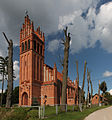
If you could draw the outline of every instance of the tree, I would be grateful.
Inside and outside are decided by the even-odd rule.
[[[2,76],[2,81],[1,79],[2,83],[2,87],[1,98],[1,103],[0,103],[2,107],[3,98],[3,94],[4,86],[4,78],[7,74],[7,69],[8,61],[8,57],[2,58],[4,57],[0,56],[0,73]]]
[[[99,86],[98,90],[99,102],[98,100],[100,106],[100,79],[99,81]]]
[[[18,104],[19,102],[19,86],[15,87],[13,91],[13,95],[12,104]],[[7,88],[3,94],[3,104],[6,104],[7,91]],[[1,99],[1,98],[0,97],[0,99]]]
[[[78,65],[78,61],[76,61],[76,65],[77,77],[78,89],[77,93],[76,94],[78,98],[78,105],[79,103],[79,97],[82,97],[78,95],[80,94],[79,82],[79,78]]]
[[[91,107],[92,105],[92,101],[93,91],[93,87],[91,79],[90,79],[91,91]]]
[[[7,96],[6,103],[6,107],[11,107],[12,103],[12,99],[13,85],[13,41],[12,40],[8,40],[8,39],[3,31],[3,34],[8,44],[8,59],[9,57],[8,64],[8,83],[7,87],[8,85],[7,92]]]
[[[88,97],[90,97],[89,90],[89,86],[90,78],[90,74],[88,70],[88,67],[87,69],[87,77],[88,87],[87,100],[87,107],[89,107],[89,102],[90,98]]]
[[[105,93],[107,90],[107,86],[105,81],[103,81],[100,85],[100,89],[103,93],[103,103],[104,101],[104,97]]]
[[[87,62],[85,60],[84,68],[83,81],[81,93],[81,102],[83,105],[84,102],[84,98],[83,100],[84,96],[84,88],[85,80],[86,68]]]
[[[19,103],[19,86],[18,86],[14,88],[13,93],[13,98],[12,103],[15,104]]]
[[[65,105],[67,102],[67,85],[68,71],[68,62],[69,54],[70,40],[70,33],[67,33],[67,26],[65,30],[64,28],[65,41],[63,38],[62,41],[63,39],[64,49],[64,54],[63,69],[63,74],[62,89],[62,94],[61,105],[62,103],[61,109],[62,111],[66,111],[66,106]]]
[[[112,96],[109,92],[105,92],[105,95],[104,96],[107,100],[108,104],[112,105]]]

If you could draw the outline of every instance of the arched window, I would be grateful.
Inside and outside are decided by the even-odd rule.
[[[40,51],[41,56],[42,54],[42,46],[41,44]]]
[[[24,50],[24,43],[22,43],[22,53]]]
[[[42,59],[40,59],[40,81],[42,81],[42,71],[43,73],[42,68]]]
[[[36,60],[36,56],[34,56],[34,81],[36,76],[35,75],[36,72],[35,72]]]
[[[39,80],[39,57],[37,57],[37,80]]]
[[[28,49],[30,49],[30,40],[28,40]]]
[[[34,50],[36,50],[36,41],[34,41]]]
[[[27,41],[25,41],[25,50],[27,50]]]
[[[39,54],[39,43],[37,43],[37,50]]]

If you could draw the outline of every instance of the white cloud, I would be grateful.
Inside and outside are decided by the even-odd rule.
[[[73,17],[75,17],[73,14],[73,16],[70,14],[74,12],[72,11],[80,11],[85,10],[91,6],[93,3],[93,5],[100,0],[94,0],[94,3],[93,0],[31,0],[7,0],[1,0],[0,3],[0,39],[1,37],[0,42],[3,44],[0,44],[0,53],[5,55],[6,53],[6,49],[7,43],[3,42],[5,41],[2,34],[3,31],[7,34],[8,38],[13,40],[15,45],[19,45],[19,32],[21,28],[22,24],[24,20],[25,10],[27,9],[29,13],[28,13],[31,19],[34,21],[36,27],[39,24],[44,33],[45,31],[45,35],[54,32],[58,30],[58,26],[59,22],[58,20],[60,15],[60,20],[62,15],[63,16],[70,15],[70,21],[74,22],[73,21]],[[65,22],[67,22],[66,20]],[[2,47],[3,46],[5,47]]]
[[[109,91],[108,91],[112,96],[112,89]]]
[[[110,14],[112,10],[112,2],[110,2],[110,3],[102,5],[100,9],[100,12],[97,17],[96,22],[96,32],[99,34],[98,39],[100,40],[102,48],[103,48],[109,52],[112,53],[112,46],[111,48],[112,40],[111,36],[112,32],[112,28],[111,30],[112,26],[112,14]]]
[[[95,47],[97,40],[100,40],[101,46],[103,48],[107,51],[112,53],[112,46],[111,48],[112,42],[111,34],[112,32],[112,14],[110,14],[112,10],[112,2],[110,2],[101,6],[98,14],[96,14],[96,9],[92,6],[90,6],[85,20],[81,15],[83,12],[83,10],[81,9],[74,12],[70,14],[62,16],[59,17],[59,23],[58,28],[61,29],[66,26],[70,27],[69,28],[69,32],[73,35],[71,35],[72,39],[71,50],[72,53],[78,52],[82,49],[84,48]]]
[[[13,66],[14,71],[16,78],[13,80],[18,80],[19,78],[19,61],[14,61]]]
[[[112,52],[112,48],[111,46],[112,42],[111,38],[112,26],[112,15],[110,14],[112,10],[112,3],[105,4],[100,7],[100,10],[98,14],[96,14],[96,10],[95,8],[97,4],[100,0],[55,0],[57,1],[49,0],[18,0],[2,0],[4,1],[0,1],[0,22],[1,20],[0,29],[0,42],[3,44],[0,44],[0,55],[2,55],[6,56],[7,44],[2,34],[2,31],[6,32],[7,36],[14,41],[14,46],[19,45],[19,32],[21,28],[23,22],[23,18],[25,10],[26,8],[29,12],[29,16],[31,16],[30,18],[34,21],[35,25],[35,26],[40,25],[40,26],[46,34],[48,34],[56,31],[59,29],[61,29],[68,24],[69,30],[71,34],[72,32],[71,38],[72,36],[71,52],[73,53],[78,52],[82,49],[85,48],[94,47],[97,40],[100,40],[101,44],[101,47],[108,51],[108,52]],[[87,16],[87,18],[85,19],[81,17],[81,13],[82,13],[88,9],[89,8]],[[94,28],[93,19],[95,24],[95,29],[92,30],[88,29],[88,25],[89,26]],[[52,45],[52,42],[48,43],[50,44],[51,43]],[[53,50],[57,50],[57,47],[56,49]]]
[[[108,71],[106,71],[103,73],[103,77],[108,77],[112,76],[112,72]]]
[[[57,51],[59,47],[60,41],[56,39],[57,40],[53,40],[48,43],[48,46],[47,50],[51,52]]]

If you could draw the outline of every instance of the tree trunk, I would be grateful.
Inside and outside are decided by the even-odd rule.
[[[89,107],[89,82],[90,78],[88,68],[87,71],[87,77],[88,87],[87,100],[87,107]]]
[[[100,106],[100,79],[99,81],[99,87],[98,91],[99,101],[98,100]]]
[[[70,38],[70,34],[69,32],[67,36],[67,27],[65,31],[64,29],[65,36],[64,47],[64,57],[63,70],[63,75],[62,88],[62,94],[61,105],[62,103],[61,107],[61,111],[66,111],[66,105],[64,104],[67,104],[67,85],[68,71],[68,64],[69,50]]]
[[[92,106],[92,101],[93,89],[92,82],[90,78],[91,90],[91,108]]]
[[[9,58],[8,63],[8,79],[7,92],[6,106],[7,107],[11,107],[12,103],[12,98],[13,84],[13,43],[11,39],[9,43],[9,46],[8,50],[9,48],[8,53]]]
[[[86,67],[87,62],[85,60],[84,70],[83,81],[81,94],[81,102],[83,105],[84,99],[84,89],[85,79]]]

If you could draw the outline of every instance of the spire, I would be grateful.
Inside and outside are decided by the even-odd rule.
[[[25,10],[25,16],[28,16],[28,10]]]
[[[54,68],[58,68],[56,66],[56,63],[54,63]]]

